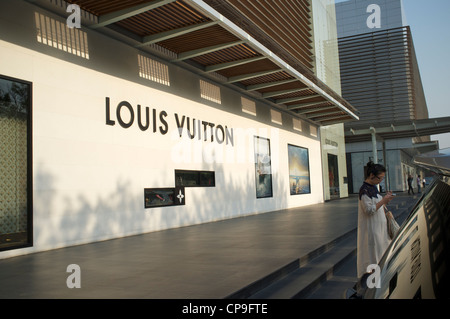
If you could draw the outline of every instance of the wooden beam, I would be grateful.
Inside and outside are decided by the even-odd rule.
[[[128,18],[159,7],[177,1],[175,0],[156,0],[154,1],[145,3],[121,10],[115,11],[98,17],[98,23],[90,27],[94,29],[102,27]]]
[[[218,24],[218,21],[211,21],[203,23],[194,25],[176,29],[148,36],[143,37],[142,43],[137,46],[139,47],[159,42],[179,36],[186,34],[212,26]]]

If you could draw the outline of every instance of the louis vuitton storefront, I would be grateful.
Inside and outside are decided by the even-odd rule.
[[[159,55],[131,45],[120,36],[112,36],[93,27],[68,28],[64,14],[50,1],[34,2],[10,0],[0,2],[0,186],[0,259],[40,251],[155,231],[324,202],[320,131],[321,123],[312,121],[261,97],[264,93],[250,93],[263,88],[261,84],[247,84],[248,94],[239,89],[247,78],[229,75],[225,84],[222,75],[194,71],[191,64],[180,64],[181,52],[174,58],[167,58],[169,44]],[[332,102],[341,106],[344,119],[352,115],[337,98],[304,79],[310,85],[331,101],[321,102],[329,108]],[[186,1],[195,8],[214,19],[214,11],[201,1]],[[302,87],[302,94],[313,94],[310,102],[303,96],[303,103],[320,105],[321,96]],[[289,81],[278,79],[277,85],[288,85]],[[264,56],[252,59],[260,65]],[[83,19],[88,19],[90,13],[83,11]],[[288,89],[271,85],[280,92]]]

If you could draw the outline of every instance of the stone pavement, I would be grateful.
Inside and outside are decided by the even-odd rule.
[[[244,288],[321,248],[338,238],[354,230],[357,226],[357,195],[346,198],[319,204],[173,229],[43,252],[0,260],[0,298],[56,298],[61,299],[96,298],[202,299],[219,299],[233,296]],[[71,264],[78,264],[81,270],[81,288],[68,289],[66,282],[69,274],[66,267]]]

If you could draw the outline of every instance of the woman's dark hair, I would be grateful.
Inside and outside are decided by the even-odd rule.
[[[371,161],[369,161],[366,166],[365,177],[366,178],[370,176],[370,174],[374,174],[372,175],[377,176],[381,173],[385,173],[386,171],[385,167],[383,165],[379,164],[375,164]]]

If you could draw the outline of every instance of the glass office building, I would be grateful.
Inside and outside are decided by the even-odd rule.
[[[338,36],[339,38],[364,34],[376,31],[387,30],[405,26],[407,23],[403,8],[403,0],[344,0],[346,1],[336,0],[336,11]]]
[[[350,130],[367,129],[373,128],[375,133],[377,125],[391,127],[394,131],[396,126],[409,124],[413,121],[428,119],[428,112],[415,53],[412,34],[406,23],[401,0],[355,1],[336,2],[336,8],[342,96],[358,108],[360,115],[360,121],[345,124],[347,161],[349,176],[349,188],[351,193],[357,193],[364,178],[364,166],[369,160],[378,161],[386,166],[388,170],[385,182],[381,185],[383,189],[389,188],[396,191],[407,190],[407,178],[409,174],[416,177],[425,173],[412,164],[412,157],[420,152],[436,149],[436,143],[430,141],[429,136],[402,137],[399,132],[395,138],[371,140],[370,135],[364,137],[351,135]],[[374,154],[374,142],[378,151]]]

